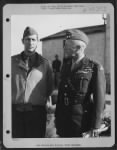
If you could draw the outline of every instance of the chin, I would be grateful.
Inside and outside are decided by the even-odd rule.
[[[33,51],[27,50],[26,53],[28,55],[32,55],[35,51],[34,49]]]
[[[32,53],[36,50],[32,49],[34,50],[29,50],[26,52],[31,53]]]

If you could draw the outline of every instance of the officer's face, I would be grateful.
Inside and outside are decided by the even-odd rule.
[[[69,57],[76,57],[76,59],[80,58],[84,53],[84,49],[86,48],[84,44],[85,43],[79,40],[66,40],[64,49],[65,51],[65,55],[67,55]]]
[[[24,48],[26,52],[31,53],[36,50],[38,42],[38,40],[37,35],[28,35],[30,36],[26,36],[22,41],[24,45]]]

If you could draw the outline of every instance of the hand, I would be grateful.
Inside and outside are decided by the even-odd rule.
[[[82,132],[82,136],[85,138],[87,138],[91,137],[91,130],[83,133]]]
[[[84,138],[95,137],[99,137],[99,133],[98,129],[92,129],[88,131],[83,133],[82,135]]]
[[[99,129],[92,129],[91,132],[91,137],[99,137]]]

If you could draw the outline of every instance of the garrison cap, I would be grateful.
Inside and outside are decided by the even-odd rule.
[[[89,43],[89,39],[87,35],[83,32],[81,30],[75,29],[70,29],[72,30],[67,30],[66,33],[66,39],[76,40],[80,40],[87,44]]]
[[[30,27],[26,27],[24,31],[23,38],[23,39],[27,36],[33,35],[37,35],[38,38],[38,33],[37,32],[34,28]]]

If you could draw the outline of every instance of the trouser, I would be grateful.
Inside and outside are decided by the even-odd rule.
[[[92,126],[91,127],[92,123],[92,117],[93,113],[92,115],[93,104],[89,104],[89,105],[85,107],[89,107],[86,109],[86,108],[84,109],[82,104],[78,104],[74,105],[70,105],[68,106],[62,105],[57,105],[56,110],[55,116],[56,118],[56,122],[57,134],[59,134],[59,136],[64,137],[81,137],[83,132],[86,132],[90,130]]]
[[[71,105],[66,105],[63,103],[56,105],[56,114],[55,112],[56,122],[57,134],[58,134],[62,137],[81,137],[83,132],[85,132],[89,131],[92,127],[93,120],[93,116],[94,114],[92,113],[94,108],[94,105],[91,101],[90,103],[86,103],[84,106],[82,103]]]
[[[12,108],[12,137],[15,138],[40,138],[45,137],[46,125],[46,110],[44,106],[34,106],[33,105],[32,110],[22,111],[21,109],[20,111],[16,109],[16,105],[13,105]]]
[[[65,117],[62,125],[59,129],[56,129],[58,130],[57,133],[60,137],[82,137],[82,130],[80,125],[79,124],[80,117],[78,118],[78,117],[71,120],[66,120]]]
[[[60,109],[58,113],[57,111],[56,118],[56,122],[57,134],[61,137],[81,137],[82,135],[82,130],[81,126],[82,118],[82,105],[78,104],[80,105],[74,105],[72,109],[71,106],[66,107],[62,106],[59,108],[57,109]]]

